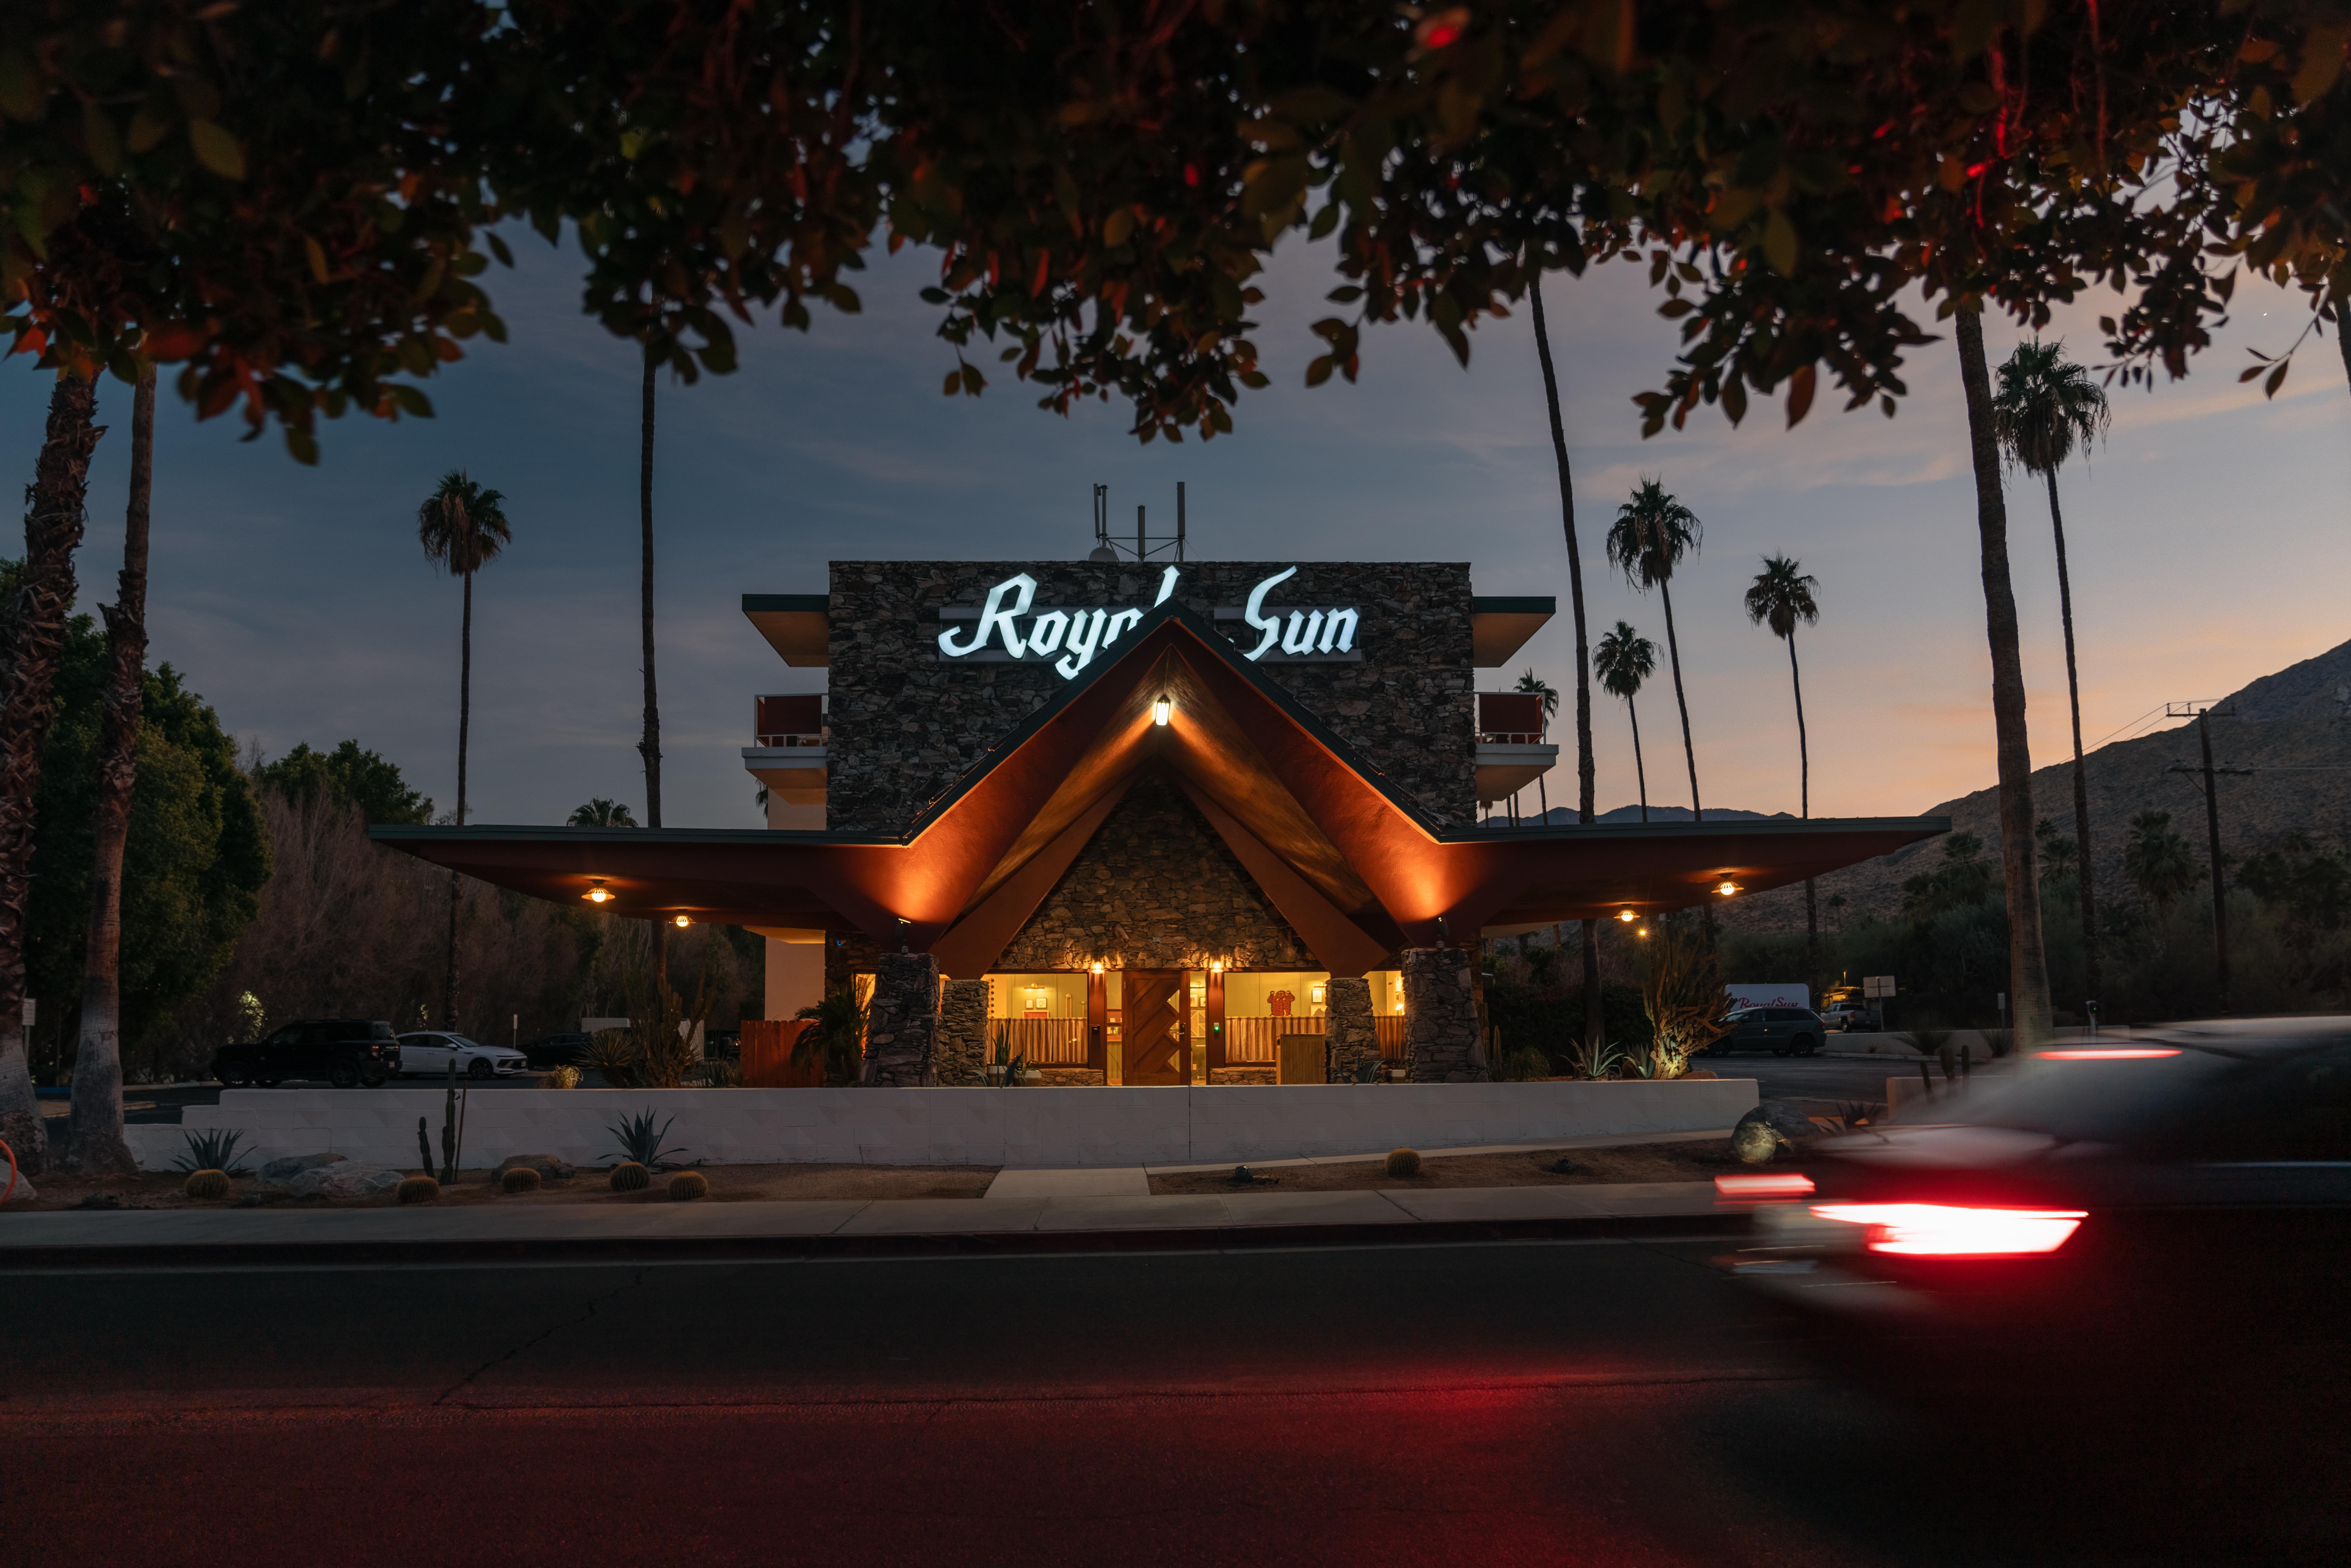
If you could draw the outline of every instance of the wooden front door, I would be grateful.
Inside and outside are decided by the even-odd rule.
[[[1182,1085],[1188,1082],[1189,1058],[1179,1010],[1185,977],[1182,971],[1146,971],[1129,969],[1123,972],[1123,1083],[1127,1085]]]

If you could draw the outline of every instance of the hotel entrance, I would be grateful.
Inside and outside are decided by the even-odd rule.
[[[1169,1086],[1322,1082],[1319,1044],[1329,1027],[1330,975],[1322,971],[1228,969],[1215,965],[1203,968],[1117,968],[988,974],[985,1059],[1024,1059],[1036,1082],[1050,1085]],[[1404,1039],[1404,1007],[1401,972],[1381,969],[1364,977],[1383,1060],[1401,1062]],[[1293,1040],[1284,1068],[1283,1040]]]

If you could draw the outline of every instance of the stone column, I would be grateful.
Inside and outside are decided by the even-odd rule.
[[[1343,1084],[1356,1082],[1360,1070],[1367,1063],[1376,1068],[1380,1055],[1367,977],[1333,976],[1327,980],[1326,1082]]]
[[[1488,1077],[1478,1036],[1478,1019],[1473,993],[1473,955],[1460,947],[1405,948],[1400,956],[1405,1004],[1405,1045],[1409,1079],[1416,1082],[1484,1082]]]
[[[938,1082],[935,1062],[940,1020],[938,961],[929,954],[894,953],[877,956],[875,988],[868,1011],[867,1049],[862,1082],[869,1086],[900,1087],[932,1086]]]
[[[981,979],[948,979],[941,1007],[936,1065],[937,1082],[946,1086],[979,1086],[985,1083],[985,1042],[987,987]]]

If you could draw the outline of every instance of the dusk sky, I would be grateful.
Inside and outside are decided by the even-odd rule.
[[[1274,387],[1243,397],[1232,437],[1138,447],[1123,404],[1056,418],[1006,371],[978,401],[938,394],[954,359],[916,296],[936,258],[911,251],[858,277],[863,316],[819,315],[813,333],[747,329],[738,374],[663,389],[656,499],[666,823],[754,827],[754,782],[741,768],[754,693],[819,690],[823,671],[788,671],[738,612],[742,592],[822,591],[830,558],[1081,559],[1091,546],[1090,486],[1109,484],[1113,519],[1172,518],[1176,481],[1187,480],[1194,558],[1471,560],[1479,592],[1558,594],[1562,614],[1489,689],[1505,689],[1526,665],[1569,691],[1573,644],[1555,480],[1531,331],[1522,316],[1481,326],[1466,371],[1426,327],[1405,324],[1366,336],[1362,384],[1302,388],[1330,255],[1298,242],[1282,250],[1257,338]],[[450,466],[504,492],[516,543],[477,580],[470,819],[482,823],[556,823],[593,795],[643,804],[638,738],[637,359],[576,310],[577,257],[517,236],[518,271],[486,277],[512,333],[427,384],[438,419],[325,425],[319,467],[298,466],[274,436],[245,445],[235,416],[200,425],[165,388],[157,447],[150,657],[182,668],[230,729],[271,754],[352,737],[392,758],[444,810],[454,804],[459,590],[423,560],[415,507]],[[1800,632],[1817,815],[1907,814],[1993,781],[1989,666],[1956,355],[1946,339],[1914,355],[1900,417],[1842,413],[1828,391],[1795,433],[1770,408],[1735,432],[1714,413],[1645,443],[1629,396],[1660,381],[1676,340],[1635,268],[1550,286],[1595,635],[1622,616],[1664,644],[1659,606],[1605,573],[1600,534],[1639,476],[1656,473],[1705,522],[1705,548],[1674,589],[1704,800],[1764,812],[1798,807],[1797,755],[1785,650],[1740,608],[1762,553],[1787,551],[1820,580],[1821,625]],[[2309,342],[2277,401],[2235,381],[2249,347],[2283,348],[2303,319],[2288,298],[2246,287],[2237,320],[2184,382],[2116,392],[2113,440],[2062,476],[2082,649],[2085,738],[2095,743],[2172,699],[2215,696],[2351,637],[2351,401],[2334,342]],[[2064,672],[2047,510],[2037,481],[2013,476],[2009,491],[2036,764],[2065,754]],[[129,389],[106,381],[81,577],[85,611],[113,595],[128,456]],[[30,479],[49,382],[20,361],[0,379],[0,432],[16,475]],[[1688,803],[1664,668],[1640,702],[1652,801]],[[1595,700],[1602,808],[1635,800],[1634,758],[1620,703]],[[2096,362],[2096,304],[2059,323],[2077,358]],[[1573,803],[1573,749],[1552,779],[1552,804]],[[1988,329],[1995,362],[2020,336],[2004,319]]]

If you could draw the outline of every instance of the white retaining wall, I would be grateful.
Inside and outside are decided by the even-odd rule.
[[[549,1153],[580,1165],[604,1165],[619,1158],[606,1127],[624,1114],[649,1108],[672,1124],[667,1139],[684,1162],[1107,1166],[1259,1160],[1376,1152],[1401,1145],[1429,1149],[1729,1127],[1758,1101],[1753,1080],[1718,1081],[1133,1088],[540,1090],[492,1087],[469,1095],[461,1162],[468,1168],[491,1167],[512,1154]],[[421,1115],[437,1164],[444,1091],[224,1090],[219,1105],[187,1107],[181,1126],[137,1124],[125,1129],[142,1166],[168,1169],[185,1153],[184,1133],[213,1126],[245,1132],[240,1155],[248,1165],[281,1155],[329,1152],[406,1169],[418,1166],[417,1122]]]

